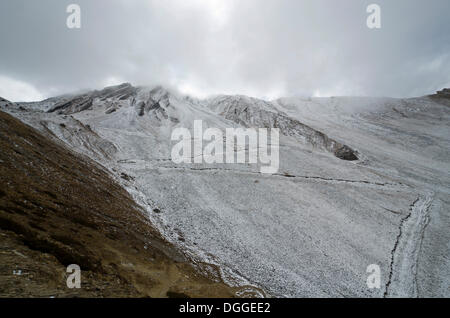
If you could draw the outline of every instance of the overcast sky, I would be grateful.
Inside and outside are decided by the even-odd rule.
[[[450,85],[450,0],[370,0],[327,1],[309,0],[119,0],[0,0],[0,96],[13,100],[33,100],[87,88],[97,88],[123,82],[149,86],[159,84],[176,88],[185,93],[200,97],[218,93],[243,94],[265,98],[296,95],[309,96],[366,95],[403,97],[423,95]],[[381,6],[381,30],[368,29],[366,8],[372,2]],[[68,29],[66,8],[72,2],[81,6],[81,29]]]

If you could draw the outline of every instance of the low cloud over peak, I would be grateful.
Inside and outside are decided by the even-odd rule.
[[[269,99],[289,95],[323,96],[340,95],[413,96],[427,94],[450,84],[450,27],[447,14],[450,10],[450,4],[447,0],[423,1],[377,1],[381,8],[382,29],[372,30],[366,27],[368,1],[354,1],[339,3],[335,1],[251,0],[244,1],[226,0],[157,1],[113,0],[107,2],[79,0],[82,24],[80,29],[68,29],[66,25],[68,2],[47,0],[40,1],[10,0],[0,2],[0,75],[4,79],[27,84],[34,97],[54,95],[86,88],[98,88],[127,81],[137,85],[149,86],[159,84],[175,87],[184,93],[201,97],[218,93],[250,95]],[[10,94],[12,99],[29,99],[25,92],[23,98]]]

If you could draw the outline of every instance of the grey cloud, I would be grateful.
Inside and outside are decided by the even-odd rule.
[[[227,0],[188,1],[92,0],[65,1],[57,0],[28,1],[24,0],[5,0],[0,3],[0,76],[22,81],[34,86],[46,96],[80,89],[101,87],[110,79],[122,80],[142,85],[160,84],[174,86],[193,94],[238,93],[270,97],[281,95],[365,95],[410,96],[426,94],[450,84],[450,24],[447,16],[450,9],[448,0],[347,1],[247,0],[243,1]],[[72,2],[79,3],[82,11],[82,28],[77,30],[66,29],[66,6]],[[374,1],[382,8],[382,29],[370,30],[364,25],[367,17],[366,6]]]

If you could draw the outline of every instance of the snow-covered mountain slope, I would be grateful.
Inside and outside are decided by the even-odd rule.
[[[149,216],[169,240],[176,243],[196,262],[218,265],[222,278],[232,284],[251,284],[274,296],[354,296],[371,297],[404,295],[409,296],[449,296],[449,224],[450,112],[445,95],[408,99],[343,97],[329,98],[285,98],[270,102],[242,96],[220,96],[202,100],[179,95],[161,87],[145,88],[123,84],[102,90],[9,107],[6,111],[94,159],[109,169],[141,205],[147,208]],[[261,174],[256,164],[174,164],[171,159],[171,131],[177,127],[191,128],[195,119],[202,119],[205,127],[275,127],[280,129],[280,170],[274,175]],[[372,263],[381,267],[381,289],[368,289],[366,269]]]

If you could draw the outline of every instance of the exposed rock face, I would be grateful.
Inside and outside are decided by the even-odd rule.
[[[158,101],[154,101],[153,99],[150,99],[146,101],[140,101],[137,105],[137,111],[139,116],[143,116],[147,114],[148,116],[157,118],[158,119],[166,119],[168,118],[167,114],[165,110],[160,104]]]
[[[136,113],[141,117],[145,115],[155,120],[153,124],[158,125],[160,121],[168,120],[177,124],[178,119],[168,115],[167,108],[171,107],[169,99],[170,97],[169,93],[161,87],[157,87],[151,90],[143,88],[137,88],[127,83],[116,86],[111,86],[99,91],[93,91],[79,95],[69,96],[63,96],[60,98],[51,98],[39,104],[48,103],[50,106],[47,111],[49,114],[55,112],[61,115],[71,115],[98,107],[106,106],[105,114],[110,114],[115,112],[122,107],[127,107],[134,106]]]
[[[437,91],[436,94],[435,94],[429,96],[431,99],[439,101],[439,103],[448,107],[450,107],[450,88],[445,88],[440,91]]]
[[[358,160],[358,158],[355,154],[353,150],[348,147],[344,145],[337,149],[335,152],[336,157],[340,158],[341,159],[351,161]]]
[[[442,90],[437,92],[437,95],[440,97],[446,98],[450,98],[450,88],[446,88]]]
[[[210,105],[211,108],[219,111],[220,115],[245,127],[254,127],[279,128],[282,135],[295,137],[305,141],[315,147],[325,149],[334,154],[340,159],[353,161],[358,159],[356,152],[349,147],[338,142],[330,138],[325,134],[310,127],[288,116],[282,112],[277,110],[268,102],[246,97],[225,96],[214,99]]]
[[[116,86],[111,86],[99,91],[94,91],[87,93],[66,98],[63,98],[63,101],[59,102],[58,101],[47,111],[51,113],[54,112],[58,112],[58,114],[63,114],[67,115],[77,113],[91,108],[93,104],[94,100],[107,101],[105,100],[111,99],[119,101],[126,100],[135,96],[137,89],[127,83]],[[110,113],[114,111],[110,111]]]
[[[98,91],[94,91],[92,95],[94,98],[98,98],[102,100],[105,100],[111,98],[113,99],[124,100],[131,98],[136,95],[137,89],[130,84],[129,83],[125,83],[120,85],[108,87],[102,90]]]
[[[71,151],[51,141],[39,132],[7,114],[0,112],[0,192],[0,293],[0,297],[81,297],[169,297],[175,295],[182,295],[194,297],[231,297],[238,290],[205,276],[200,275],[176,248],[165,241],[125,190],[120,186],[98,165],[89,159],[76,155]],[[82,289],[67,289],[65,268],[70,264],[78,264],[82,271]]]
[[[61,103],[58,103],[49,110],[48,112],[52,113],[53,112],[58,112],[58,114],[62,114],[66,115],[75,113],[80,112],[84,110],[90,109],[92,107],[93,99],[91,96],[87,95],[81,95],[83,96],[78,96],[73,98],[68,101],[65,101]]]
[[[9,101],[1,97],[0,98],[0,109],[10,107],[14,105]]]

